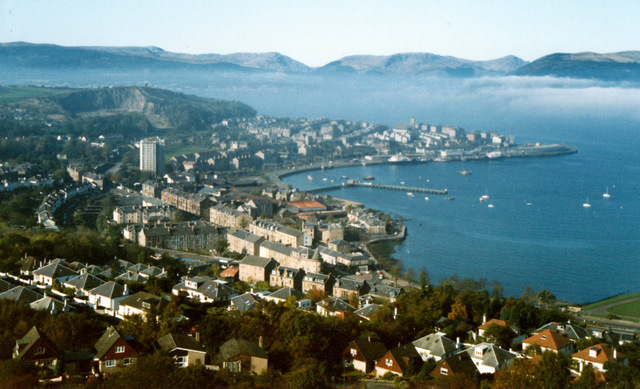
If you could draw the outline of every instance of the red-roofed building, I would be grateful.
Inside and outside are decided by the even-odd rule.
[[[604,344],[598,344],[582,350],[571,355],[571,358],[579,362],[579,370],[582,371],[585,365],[591,365],[595,370],[604,371],[604,364],[609,361],[627,366],[628,360],[626,355],[617,351]]]
[[[319,202],[311,200],[301,201],[289,202],[287,207],[289,211],[295,214],[303,212],[317,212],[326,211],[327,207],[323,204]]]
[[[541,352],[550,351],[557,353],[561,353],[567,356],[571,355],[575,350],[575,344],[566,336],[547,329],[522,341],[525,352],[528,348],[538,346],[541,348]]]
[[[223,279],[227,279],[231,281],[238,281],[239,279],[239,268],[237,267],[229,267],[221,272],[219,276],[219,277]]]

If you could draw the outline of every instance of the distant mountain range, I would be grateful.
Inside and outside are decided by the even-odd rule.
[[[512,75],[521,76],[545,76],[613,80],[640,80],[640,52],[634,51],[607,54],[587,53],[566,54],[562,53],[552,54],[529,63],[515,56],[511,56],[485,61],[476,61],[426,53],[408,53],[385,56],[361,55],[345,57],[321,67],[313,68],[279,53],[202,54],[198,55],[168,52],[156,47],[69,47],[46,44],[15,42],[0,44],[0,68],[51,69],[111,69],[120,71],[133,70],[160,70],[169,71],[180,70],[213,72],[218,71],[254,73],[265,72],[331,75],[335,74],[414,75],[425,75],[459,77],[471,77],[491,75],[498,76]]]

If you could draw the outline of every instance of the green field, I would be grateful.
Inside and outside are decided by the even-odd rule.
[[[38,97],[67,92],[69,91],[69,89],[63,88],[49,88],[33,86],[0,86],[0,102],[9,102]]]
[[[616,315],[621,316],[635,317],[640,318],[640,300],[635,300],[637,301],[632,301],[627,303],[623,303],[607,309],[607,311]]]
[[[632,294],[628,294],[614,297],[593,303],[582,307],[582,310],[588,310],[592,309],[597,308],[604,305],[613,303],[618,302],[622,302],[629,299],[633,298],[640,297],[640,293],[634,293]]]

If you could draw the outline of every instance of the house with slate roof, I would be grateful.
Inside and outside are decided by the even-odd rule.
[[[524,351],[532,347],[540,346],[541,352],[550,351],[557,353],[561,353],[566,356],[569,356],[575,352],[575,344],[566,336],[556,332],[546,329],[522,341]]]
[[[234,338],[229,340],[220,346],[220,354],[222,361],[222,367],[232,372],[250,372],[254,374],[260,374],[268,369],[268,356],[262,344],[262,336],[258,342]]]
[[[195,338],[184,334],[170,333],[160,337],[157,341],[160,349],[169,355],[173,357],[179,367],[185,367],[197,365],[205,365],[206,351],[198,339],[199,335],[197,333]]]
[[[61,264],[57,263],[51,263],[33,271],[33,278],[35,283],[51,286],[53,285],[54,281],[58,281],[61,285],[65,282],[69,280],[78,276],[77,272]]]
[[[265,240],[265,238],[243,230],[237,230],[234,232],[228,232],[227,234],[228,250],[242,254],[259,255],[260,246]]]
[[[269,279],[269,285],[273,287],[282,287],[293,288],[299,291],[303,290],[302,289],[302,281],[304,277],[305,273],[302,269],[288,267],[282,266],[278,266],[272,270]]]
[[[295,297],[296,300],[300,300],[304,298],[304,294],[298,290],[288,287],[284,287],[264,297],[265,301],[273,301],[276,303],[283,303],[287,301],[291,297]]]
[[[394,303],[400,295],[404,293],[404,289],[377,282],[370,284],[370,289],[367,294],[361,296],[367,301],[382,300]]]
[[[91,274],[86,273],[79,276],[71,279],[62,284],[66,288],[74,289],[76,295],[83,296],[87,296],[90,290],[95,288],[103,284],[104,282],[103,280]]]
[[[127,287],[113,281],[109,281],[89,291],[88,298],[88,305],[96,310],[100,309],[104,309],[107,314],[114,315],[118,310],[120,301],[127,297],[128,294]]]
[[[52,369],[58,364],[61,358],[61,354],[55,344],[48,339],[45,335],[39,332],[37,328],[34,325],[27,333],[25,336],[17,340],[13,352],[13,358],[25,361],[29,361],[34,363],[39,366],[45,366]]]
[[[579,370],[581,373],[585,365],[591,365],[596,370],[604,372],[604,364],[607,362],[617,363],[626,366],[628,365],[628,360],[626,355],[606,345],[601,343],[601,344],[594,345],[575,353],[571,355],[571,358],[579,363]]]
[[[228,308],[229,311],[235,310],[241,313],[254,309],[259,300],[255,297],[258,297],[249,292],[244,293],[244,294],[234,297],[230,300],[230,304]]]
[[[276,261],[270,258],[260,257],[252,255],[247,255],[239,264],[239,279],[242,281],[253,283],[261,281],[269,281],[269,277],[272,271],[278,264]]]
[[[333,286],[335,282],[335,279],[331,273],[327,275],[319,273],[308,273],[304,275],[302,283],[302,292],[306,293],[311,290],[319,290],[323,291],[325,295],[330,295],[333,291]]]
[[[146,282],[148,278],[146,278],[141,275],[137,273],[129,272],[125,272],[121,274],[114,278],[115,281],[128,282],[126,281],[139,282]]]
[[[238,291],[222,283],[208,277],[198,276],[197,277],[187,278],[173,287],[172,292],[175,295],[179,295],[180,292],[185,292],[189,298],[195,299],[203,303],[209,303],[227,301],[237,296],[238,295]]]
[[[446,358],[439,361],[435,368],[431,371],[430,375],[438,379],[454,379],[458,382],[465,379],[471,382],[477,382],[478,375],[480,374],[469,354],[464,352]]]
[[[151,266],[139,272],[138,274],[144,278],[147,279],[151,277],[160,278],[166,278],[167,274],[164,270],[159,268],[155,266]]]
[[[414,372],[419,371],[422,366],[423,362],[421,358],[412,343],[407,344],[390,350],[378,360],[375,366],[376,374],[379,377],[384,375],[385,373],[390,372],[396,375],[403,376],[409,372]]]
[[[353,312],[360,317],[365,320],[370,321],[373,316],[377,311],[380,306],[381,305],[375,304],[368,304],[363,307]]]
[[[368,293],[371,289],[369,284],[364,280],[359,280],[347,277],[342,277],[337,280],[333,286],[333,295],[336,297],[349,297],[352,293],[358,298]]]
[[[425,361],[432,359],[437,362],[461,351],[460,349],[460,345],[445,336],[445,334],[439,332],[437,333],[427,335],[412,342],[417,351],[423,360]]]
[[[383,343],[379,341],[372,341],[371,338],[361,338],[350,342],[344,350],[342,355],[346,366],[365,373],[369,373],[374,370],[376,362],[387,353],[387,350]]]
[[[61,301],[46,295],[44,297],[29,304],[32,309],[45,311],[51,314],[56,314],[70,311],[69,310],[69,306],[67,304],[67,300]]]
[[[21,303],[26,305],[38,300],[44,296],[38,293],[31,289],[27,288],[23,286],[18,286],[0,294],[0,299],[4,299],[21,302]]]
[[[13,284],[3,279],[0,279],[0,293],[6,292],[16,286]]]
[[[153,294],[141,291],[129,296],[128,296],[119,302],[118,312],[115,316],[122,319],[127,316],[138,315],[141,317],[146,318],[153,312],[157,315],[161,314],[169,303],[167,299]]]
[[[493,374],[498,370],[501,370],[509,367],[512,365],[513,361],[518,355],[489,343],[480,343],[465,350],[474,363],[481,375],[486,373]]]
[[[353,313],[356,309],[347,302],[342,298],[336,298],[331,296],[326,298],[322,301],[316,304],[316,312],[321,315],[325,317],[332,316],[338,316],[343,317],[348,314],[347,312]]]
[[[535,330],[533,333],[536,334],[548,329],[566,336],[574,342],[579,339],[588,339],[592,337],[591,333],[586,329],[569,321],[567,322],[554,322],[548,323],[541,327]]]
[[[140,347],[132,337],[123,337],[114,327],[110,326],[94,345],[96,352],[94,360],[96,364],[95,369],[101,373],[113,373],[118,371],[125,367],[137,362]]]

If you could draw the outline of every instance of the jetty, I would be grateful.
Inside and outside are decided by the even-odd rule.
[[[337,185],[329,186],[307,190],[307,192],[315,193],[328,191],[351,187],[362,187],[375,189],[392,190],[416,193],[423,193],[435,195],[444,195],[448,194],[448,189],[436,189],[413,187],[380,184],[376,184],[369,182],[364,183],[357,180],[349,180],[348,182]]]

